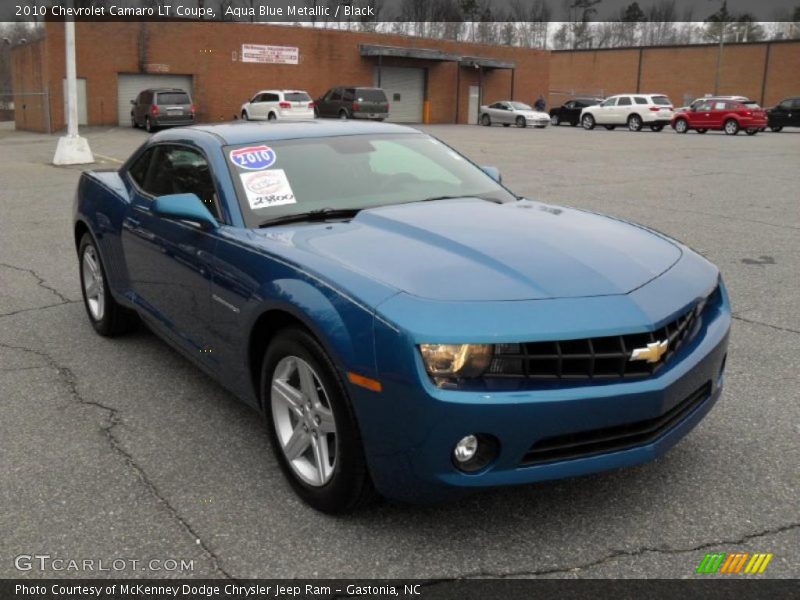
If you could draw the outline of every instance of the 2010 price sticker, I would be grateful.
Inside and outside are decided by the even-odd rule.
[[[239,167],[248,170],[262,170],[267,168],[274,164],[276,160],[276,154],[271,148],[265,145],[246,147],[233,150],[229,153],[230,160]]]

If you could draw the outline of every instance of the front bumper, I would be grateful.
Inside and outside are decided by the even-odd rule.
[[[505,392],[448,390],[437,388],[427,377],[417,352],[403,358],[391,350],[392,330],[379,324],[376,338],[384,390],[379,398],[353,389],[354,400],[361,425],[371,473],[377,489],[385,496],[411,502],[431,502],[479,488],[530,483],[625,467],[653,460],[677,444],[708,412],[721,395],[730,321],[728,298],[723,289],[721,304],[704,312],[698,332],[656,376],[631,381],[576,384]],[[564,459],[548,460],[527,465],[524,458],[537,441],[575,433],[610,429],[651,421],[668,412],[707,385],[702,398],[655,436],[641,443]],[[472,475],[456,470],[451,458],[454,446],[462,437],[475,433],[489,434],[500,442],[499,455],[483,470]],[[418,373],[417,383],[397,375],[410,368]],[[380,348],[388,348],[381,357]]]

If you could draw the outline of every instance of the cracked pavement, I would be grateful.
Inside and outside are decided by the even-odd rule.
[[[317,514],[297,500],[280,474],[259,417],[146,330],[113,340],[98,337],[89,326],[81,301],[71,227],[72,200],[80,169],[49,166],[57,138],[5,129],[0,132],[0,504],[0,577],[94,576],[98,573],[15,571],[13,560],[19,554],[47,554],[61,558],[193,559],[190,573],[123,570],[117,574],[133,577],[581,577],[691,577],[706,551],[774,552],[766,577],[800,576],[800,476],[800,398],[797,389],[800,348],[800,213],[796,161],[800,151],[800,132],[739,136],[592,131],[566,127],[535,130],[433,125],[427,129],[480,163],[499,166],[509,187],[533,198],[605,212],[653,227],[688,243],[721,267],[736,311],[723,398],[697,429],[667,455],[650,464],[615,472],[482,493],[445,505],[418,507],[382,503],[343,519]],[[85,132],[103,167],[113,167],[146,138],[142,131],[97,128]]]

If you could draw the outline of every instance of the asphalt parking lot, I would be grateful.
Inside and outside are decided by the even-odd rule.
[[[800,132],[762,133],[754,137],[594,130],[565,127],[534,130],[431,125],[428,130],[480,163],[498,166],[511,189],[533,198],[600,211],[651,226],[689,244],[721,267],[735,312],[724,397],[697,429],[661,460],[627,470],[483,493],[449,504],[421,507],[382,503],[344,519],[320,515],[300,502],[281,476],[259,417],[146,330],[115,341],[98,337],[90,327],[81,302],[71,224],[72,199],[81,169],[50,166],[57,137],[0,129],[0,559],[0,577],[92,576],[100,573],[16,571],[13,557],[35,553],[70,559],[194,559],[193,572],[122,570],[117,576],[297,577],[691,577],[706,551],[773,552],[765,577],[800,577],[800,397],[797,372],[800,367]],[[102,166],[115,166],[146,138],[141,130],[92,128],[85,133]]]

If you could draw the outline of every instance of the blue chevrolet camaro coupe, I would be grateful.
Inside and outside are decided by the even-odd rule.
[[[84,301],[90,321],[100,335],[120,335],[140,320],[265,417],[278,461],[297,493],[312,506],[326,512],[350,511],[376,494],[412,502],[434,501],[467,490],[573,476],[646,462],[666,452],[701,420],[721,394],[730,320],[730,305],[717,268],[682,244],[641,226],[580,210],[519,198],[502,185],[496,168],[478,166],[442,142],[416,130],[396,125],[337,121],[199,126],[162,132],[149,138],[119,170],[84,172],[76,194],[74,229]]]

